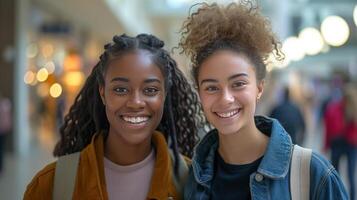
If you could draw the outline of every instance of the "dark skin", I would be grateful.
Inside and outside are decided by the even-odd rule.
[[[152,62],[150,53],[142,50],[127,53],[113,60],[109,64],[105,76],[105,85],[100,87],[100,93],[106,108],[106,113],[110,126],[107,140],[105,146],[105,157],[117,164],[122,165],[130,165],[142,161],[152,151],[151,138],[162,117],[165,98],[164,82],[164,78],[159,68]]]

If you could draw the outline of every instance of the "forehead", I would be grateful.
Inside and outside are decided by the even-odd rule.
[[[112,59],[109,63],[106,73],[106,80],[114,77],[121,76],[130,79],[144,79],[152,77],[157,77],[155,78],[163,79],[163,75],[159,67],[153,62],[151,53],[147,51],[132,51],[134,52],[129,52]]]
[[[254,67],[251,63],[247,58],[247,57],[241,54],[232,51],[226,50],[222,50],[216,52],[210,56],[201,64],[198,76],[199,80],[207,78],[218,79],[216,80],[222,79],[226,79],[231,76],[235,74],[245,73],[250,77],[255,77],[255,72]]]

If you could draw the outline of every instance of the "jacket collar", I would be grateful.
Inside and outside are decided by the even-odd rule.
[[[148,199],[166,199],[170,196],[173,197],[177,197],[178,195],[173,182],[172,183],[173,177],[172,164],[168,150],[168,146],[164,137],[162,133],[157,132],[153,134],[152,141],[156,150],[156,159],[154,167],[154,171],[152,176],[151,185],[148,195]]]
[[[270,139],[265,153],[260,165],[259,166],[257,171],[262,174],[273,179],[284,178],[287,174],[289,170],[291,157],[292,157],[292,147],[293,147],[291,139],[288,133],[284,129],[279,122],[275,119],[259,116],[255,118],[257,128],[258,127],[262,132],[268,133],[266,131],[270,132]]]
[[[165,199],[169,196],[177,197],[178,195],[173,182],[172,181],[172,171],[171,162],[168,149],[168,146],[164,137],[162,133],[156,131],[152,137],[152,142],[155,148],[156,152],[156,158],[149,192],[147,196],[148,199]],[[106,187],[104,168],[103,157],[104,159],[104,139],[102,133],[98,133],[93,136],[90,144],[83,150],[83,154],[89,157],[90,165],[93,166],[93,173],[97,180],[97,184],[102,197],[104,197],[104,199],[108,199]]]
[[[256,116],[255,121],[257,128],[264,133],[270,136],[269,142],[266,151],[257,171],[267,177],[274,179],[282,178],[286,176],[289,169],[290,161],[292,154],[292,143],[290,137],[277,120],[271,118],[260,116]],[[209,187],[209,186],[214,174],[214,165],[215,153],[218,147],[218,133],[216,129],[214,129],[205,136],[196,147],[192,162],[192,166],[195,178],[198,183],[204,186]]]

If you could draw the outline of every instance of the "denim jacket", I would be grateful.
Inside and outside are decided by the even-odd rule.
[[[290,137],[277,120],[261,116],[257,116],[254,121],[259,130],[270,136],[269,142],[263,158],[256,172],[250,175],[250,189],[252,200],[260,200],[291,199],[290,190],[290,166],[292,155],[292,150],[293,146]],[[218,135],[217,130],[213,130],[206,135],[196,147],[189,173],[188,181],[185,187],[185,199],[199,200],[210,199],[210,194],[212,182],[214,175],[214,165],[215,153],[218,147]],[[341,200],[348,199],[346,190],[337,172],[327,160],[321,156],[313,152],[310,167],[310,199],[333,200]]]

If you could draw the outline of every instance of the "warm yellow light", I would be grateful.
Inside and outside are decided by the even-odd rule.
[[[282,50],[287,60],[288,61],[292,60],[293,61],[298,61],[304,58],[305,55],[303,47],[301,44],[300,40],[296,37],[288,37],[283,43]]]
[[[300,32],[298,37],[299,37],[300,42],[301,42],[305,52],[308,55],[315,55],[321,52],[324,46],[324,42],[319,30],[316,29],[311,27],[307,27],[309,28],[305,28]]]
[[[55,65],[53,61],[50,61],[46,63],[44,67],[46,68],[49,74],[52,74],[55,70]]]
[[[56,98],[60,96],[62,92],[62,86],[60,84],[56,83],[54,83],[50,88],[50,96],[54,98]]]
[[[356,5],[353,12],[353,17],[355,25],[357,26],[357,5]]]
[[[36,43],[31,43],[33,44],[29,44],[27,48],[27,57],[30,58],[35,58],[33,57],[37,56],[38,52],[38,47]]]
[[[41,68],[37,73],[36,77],[39,82],[43,82],[47,80],[48,76],[48,72],[46,68]]]
[[[330,16],[323,20],[323,21],[321,25],[321,32],[323,37],[328,44],[332,46],[340,46],[346,43],[349,37],[350,33],[350,31],[347,22],[342,18],[338,16]]]
[[[48,84],[44,83],[40,84],[37,86],[37,94],[41,97],[46,97],[48,94],[49,87]]]
[[[27,71],[24,76],[24,82],[27,84],[32,84],[35,80],[35,76],[36,76],[34,72],[30,71]]]
[[[84,79],[84,75],[83,73],[79,71],[74,71],[76,72],[67,72],[64,76],[64,80],[65,84],[69,86],[73,86],[75,87],[79,86],[83,83]]]
[[[81,68],[81,57],[79,55],[75,54],[70,54],[72,55],[68,55],[64,60],[63,67],[65,71],[78,70]]]

